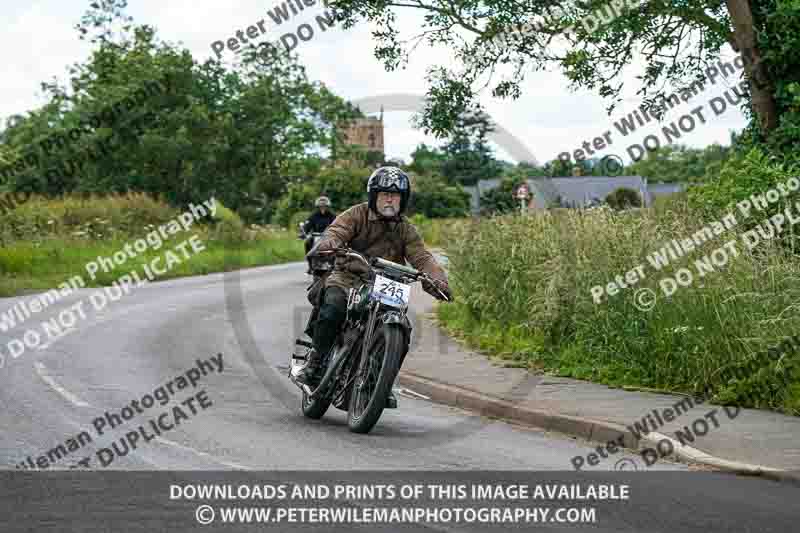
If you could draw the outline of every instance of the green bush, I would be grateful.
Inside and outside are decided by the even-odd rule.
[[[446,242],[462,234],[471,222],[470,218],[445,218],[430,219],[419,213],[409,217],[409,220],[415,227],[421,235],[426,245],[436,247],[442,246]]]
[[[289,231],[293,231],[300,226],[298,224],[305,222],[311,215],[313,211],[298,211],[293,214],[289,226]]]
[[[636,191],[632,189],[624,187],[620,187],[608,195],[605,200],[610,207],[617,210],[621,210],[628,209],[632,207],[642,207],[642,200],[640,194]]]
[[[711,177],[707,183],[690,187],[688,191],[688,198],[691,206],[709,216],[720,216],[735,209],[735,203],[749,198],[752,194],[760,195],[775,187],[779,183],[784,183],[788,178],[798,175],[798,168],[778,161],[759,148],[753,148],[745,153],[737,153],[723,166],[718,176]],[[788,198],[772,206],[773,211],[780,205],[787,203],[793,198]]]
[[[470,194],[459,185],[448,185],[441,177],[420,175],[415,177],[412,198],[409,213],[419,213],[429,218],[442,218],[463,217],[468,215],[470,210]]]
[[[692,187],[687,192],[687,197],[690,207],[704,214],[707,220],[717,220],[731,212],[742,229],[751,229],[775,214],[782,212],[788,208],[796,212],[794,204],[800,197],[800,193],[795,191],[762,209],[755,206],[744,212],[737,208],[736,204],[749,199],[752,195],[763,196],[768,191],[786,183],[789,178],[799,176],[798,167],[784,163],[774,157],[768,156],[762,149],[754,148],[745,153],[740,153],[731,158],[722,168],[719,175],[710,179],[707,183]],[[796,230],[786,221],[782,234],[778,238],[785,246],[794,247]]]
[[[215,222],[213,236],[217,239],[226,242],[241,242],[245,237],[245,226],[239,215],[223,205],[219,200],[216,200],[216,212],[214,218]]]
[[[354,205],[366,201],[366,181],[372,170],[360,168],[332,168],[322,170],[319,175],[307,181],[289,184],[285,195],[281,199],[276,207],[271,222],[292,230],[291,224],[295,213],[313,211],[315,199],[322,195],[328,196],[332,203],[332,210],[336,213],[340,213]]]
[[[481,213],[485,215],[499,214],[512,212],[519,209],[519,200],[515,199],[513,195],[514,190],[525,181],[518,177],[509,176],[502,179],[499,187],[490,190],[481,195],[480,199]]]
[[[138,234],[148,225],[156,226],[176,217],[179,211],[163,202],[143,193],[129,193],[124,195],[94,196],[67,195],[59,198],[51,199],[34,195],[0,218],[0,244],[7,245],[15,241],[25,241],[40,242],[46,239],[61,237],[67,237],[88,240],[102,240],[120,238]]]

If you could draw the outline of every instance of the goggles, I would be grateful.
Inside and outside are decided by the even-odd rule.
[[[398,192],[408,190],[409,187],[407,178],[398,173],[390,173],[392,172],[381,175],[375,182],[375,187],[379,189],[388,189],[395,188]]]

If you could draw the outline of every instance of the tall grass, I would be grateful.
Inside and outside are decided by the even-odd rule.
[[[144,278],[143,266],[158,257],[164,258],[165,251],[196,234],[206,249],[186,258],[180,253],[181,262],[157,277],[164,279],[302,260],[304,253],[302,242],[289,232],[269,227],[245,227],[237,215],[218,203],[217,219],[210,224],[196,223],[186,231],[178,232],[157,249],[152,247],[108,271],[99,270],[93,280],[86,269],[86,265],[100,256],[110,257],[126,245],[144,237],[158,226],[175,218],[181,211],[142,194],[85,198],[67,197],[56,199],[33,198],[1,218],[0,231],[0,296],[10,296],[25,291],[53,288],[79,274],[89,286],[107,285],[135,269]]]
[[[410,222],[414,225],[421,235],[426,245],[430,247],[442,247],[455,232],[470,224],[470,218],[438,218],[432,219],[418,213],[409,218]]]
[[[735,227],[658,272],[647,261],[646,256],[671,239],[685,239],[707,224],[681,202],[673,202],[665,208],[615,213],[607,210],[544,212],[525,217],[509,216],[483,220],[446,246],[458,303],[439,307],[442,322],[484,350],[564,375],[620,386],[634,385],[688,393],[710,391],[716,400],[800,414],[800,359],[795,353],[759,363],[757,373],[742,379],[730,379],[730,367],[749,364],[750,355],[800,332],[800,261],[783,247],[770,240],[748,253],[739,239],[737,248],[741,253],[718,271],[700,277],[693,262],[740,235],[744,229]],[[607,283],[641,264],[646,277],[636,285],[595,303],[590,289]],[[694,283],[665,297],[658,280],[685,266],[695,275]],[[647,288],[659,297],[649,313],[636,307],[636,291]]]

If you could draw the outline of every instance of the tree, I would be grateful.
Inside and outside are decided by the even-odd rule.
[[[425,143],[420,143],[411,154],[412,160],[411,164],[407,167],[409,171],[423,175],[440,174],[445,161],[447,157],[442,151],[434,147],[428,147]]]
[[[411,199],[410,213],[420,213],[429,218],[463,217],[469,215],[470,203],[470,195],[458,184],[452,185],[447,183],[438,176],[434,175],[418,175],[414,181],[414,187]]]
[[[442,174],[449,183],[457,183],[468,186],[474,185],[480,180],[492,179],[502,174],[502,168],[494,157],[491,149],[488,144],[487,136],[493,129],[488,117],[484,113],[463,114],[457,119],[455,128],[449,142],[444,147],[445,159],[441,168]]]
[[[294,57],[275,52],[247,50],[231,71],[213,60],[198,64],[187,50],[160,41],[151,26],[135,26],[124,14],[125,0],[106,0],[94,3],[78,25],[79,33],[96,46],[86,63],[73,65],[67,87],[55,82],[43,85],[50,102],[7,127],[2,140],[9,149],[40,154],[30,165],[10,173],[0,167],[0,175],[10,174],[10,188],[47,194],[140,191],[163,196],[175,205],[206,200],[213,195],[233,209],[259,209],[263,218],[269,216],[270,207],[294,180],[302,180],[321,165],[319,159],[311,156],[313,152],[333,147],[337,136],[334,125],[355,115],[352,107],[321,84],[310,81]],[[38,151],[40,143],[56,137],[65,138],[74,131],[80,134],[75,139]]]
[[[569,162],[558,159],[555,159],[545,164],[544,169],[546,177],[568,177],[573,175],[573,165]]]
[[[331,201],[334,212],[340,213],[353,205],[366,201],[366,181],[365,176],[369,176],[373,169],[361,167],[346,167],[342,168],[329,168],[323,169],[316,175],[305,181],[296,181],[289,184],[285,193],[278,202],[271,221],[276,224],[288,226],[296,213],[309,211],[313,209],[315,199],[321,195],[328,196]]]
[[[709,174],[714,175],[718,173],[723,163],[730,157],[732,147],[724,147],[718,144],[713,144],[703,149],[690,148],[684,145],[668,145],[649,152],[645,158],[632,164],[628,168],[630,174],[643,176],[650,181],[677,182],[700,182]]]
[[[682,88],[703,77],[705,70],[717,61],[720,50],[726,43],[743,56],[757,125],[764,135],[776,130],[782,114],[795,109],[775,98],[786,93],[775,83],[797,78],[798,74],[784,68],[783,63],[796,67],[798,61],[789,50],[796,50],[800,11],[797,2],[778,0],[651,0],[628,7],[618,7],[630,3],[589,0],[582,2],[541,1],[504,3],[475,0],[421,0],[411,3],[388,0],[338,0],[337,17],[346,29],[366,19],[376,25],[376,54],[390,71],[398,67],[421,41],[453,48],[462,68],[436,67],[429,72],[428,102],[420,124],[440,137],[453,129],[464,108],[478,108],[475,88],[488,72],[493,96],[519,98],[520,84],[527,73],[557,65],[575,86],[597,90],[601,96],[611,98],[610,112],[621,99],[623,85],[621,72],[641,56],[645,61],[638,90],[647,105],[656,105],[667,92],[667,84]],[[415,39],[403,39],[394,25],[398,10],[422,10],[426,15],[421,31]],[[616,18],[606,16],[610,4],[619,8]],[[610,22],[602,24],[597,14],[603,14]]]
[[[519,208],[519,200],[515,199],[513,193],[519,185],[525,182],[525,177],[517,175],[503,177],[498,187],[489,190],[482,194],[480,198],[481,213],[485,215],[488,214],[500,214],[514,211]]]

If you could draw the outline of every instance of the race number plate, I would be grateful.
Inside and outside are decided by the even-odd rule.
[[[406,307],[409,301],[411,286],[384,277],[380,275],[376,275],[372,291],[372,296],[387,305],[400,308]]]

